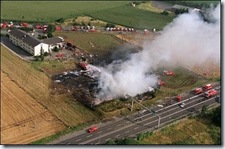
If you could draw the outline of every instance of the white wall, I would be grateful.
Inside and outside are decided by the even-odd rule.
[[[41,53],[41,46],[43,50],[43,52],[48,52],[49,54],[48,45],[49,44],[40,43],[40,44],[34,47],[34,56],[39,56]]]

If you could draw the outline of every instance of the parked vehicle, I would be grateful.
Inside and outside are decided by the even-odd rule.
[[[173,71],[169,71],[165,70],[163,71],[164,75],[170,76],[174,76],[174,72]]]

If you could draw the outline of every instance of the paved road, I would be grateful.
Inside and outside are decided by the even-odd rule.
[[[177,119],[179,119],[193,113],[201,111],[203,105],[216,105],[220,104],[215,101],[215,97],[209,99],[203,98],[203,94],[199,94],[186,99],[181,102],[177,102],[171,105],[165,106],[160,108],[159,106],[152,107],[156,113],[153,113],[149,111],[146,111],[143,113],[138,112],[130,116],[125,117],[112,121],[107,124],[101,124],[98,126],[99,128],[96,132],[88,133],[84,130],[74,134],[72,137],[63,139],[56,141],[50,143],[53,144],[102,144],[110,139],[121,138],[130,136],[134,136],[137,134],[157,129],[159,121],[160,116],[160,127]],[[184,102],[185,103],[185,107],[181,109],[180,104]],[[215,85],[216,90],[220,90],[219,84]]]

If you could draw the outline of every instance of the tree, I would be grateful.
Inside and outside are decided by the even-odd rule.
[[[41,51],[40,56],[41,61],[45,60],[44,59],[44,51],[42,47],[41,46],[40,53]]]
[[[53,50],[54,52],[58,52],[60,50],[56,47],[54,47]]]
[[[109,23],[106,24],[106,29],[107,27],[111,27],[114,28],[115,26],[115,24]]]
[[[53,33],[54,32],[56,28],[55,29],[55,25],[49,24],[47,28],[47,33]]]
[[[54,37],[53,36],[53,34],[49,32],[47,34],[48,38]]]
[[[58,18],[60,19],[56,19],[55,22],[62,23],[64,22],[64,19],[62,18]]]
[[[221,127],[221,107],[218,107],[212,111],[212,122],[216,125]]]
[[[169,15],[169,12],[168,12],[164,10],[164,11],[160,13],[163,15]]]

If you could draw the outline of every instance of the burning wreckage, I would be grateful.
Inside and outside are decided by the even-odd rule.
[[[83,63],[80,63],[80,70],[73,70],[65,72],[52,76],[53,82],[53,87],[54,89],[58,94],[68,92],[72,93],[74,99],[86,105],[91,108],[104,102],[104,101],[108,101],[113,99],[113,98],[106,95],[102,96],[99,96],[101,89],[99,86],[99,81],[98,81],[101,74],[101,70],[98,68],[92,65]],[[151,87],[149,87],[144,93],[136,95],[135,97],[132,97],[128,95],[124,95],[124,97],[120,97],[118,98],[128,99],[132,98],[133,99],[141,100],[150,99],[154,97],[155,89]],[[160,86],[158,83],[158,87]]]

